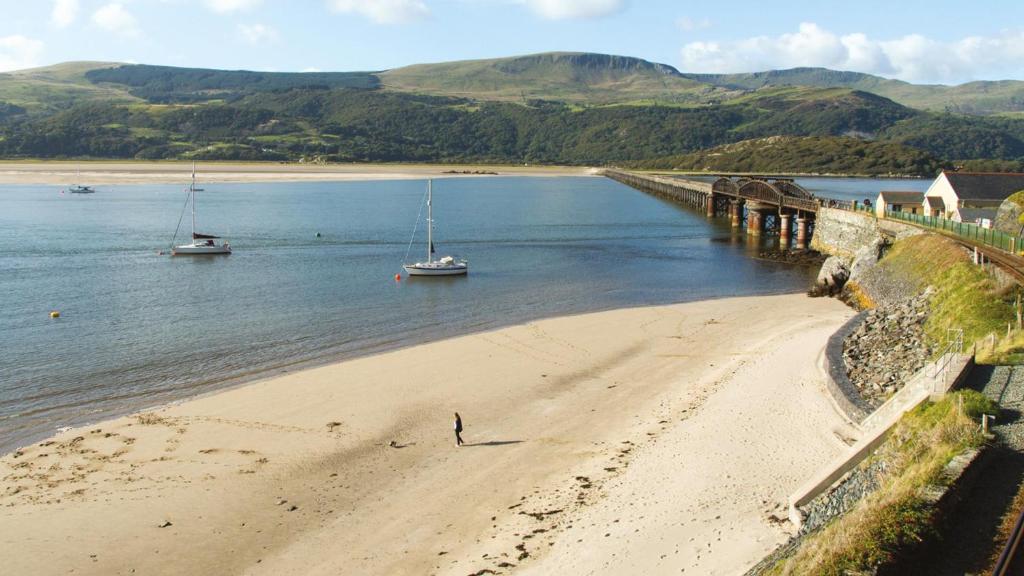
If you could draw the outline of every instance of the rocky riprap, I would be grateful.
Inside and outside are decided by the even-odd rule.
[[[762,259],[782,262],[804,266],[820,266],[824,263],[826,256],[815,250],[790,250],[789,249],[771,249],[760,251],[758,257]]]
[[[849,378],[865,401],[874,407],[879,406],[925,366],[933,352],[927,342],[923,327],[928,315],[929,291],[917,297],[903,303],[870,310],[863,323],[847,337],[843,351],[843,359]]]

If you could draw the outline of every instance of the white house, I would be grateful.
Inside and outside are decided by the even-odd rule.
[[[875,205],[875,209],[877,217],[884,217],[886,211],[897,212],[905,212],[913,214],[924,214],[923,209],[924,193],[912,191],[882,191],[877,198]]]
[[[943,171],[924,194],[923,209],[924,214],[964,222],[975,222],[981,219],[994,219],[1001,202],[1014,193],[1024,189],[1024,174],[1016,173],[979,173]]]

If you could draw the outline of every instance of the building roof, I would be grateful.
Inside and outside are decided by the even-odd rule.
[[[962,200],[976,199],[981,200],[1003,200],[1016,192],[1024,190],[1024,173],[985,173],[953,172],[945,171],[943,173],[958,196]]]
[[[997,213],[997,209],[973,208],[959,208],[958,211],[961,222],[970,222],[972,223],[979,219],[986,218],[994,221]]]
[[[922,204],[925,196],[923,192],[911,191],[880,191],[878,203],[884,202],[888,203],[907,204]]]
[[[928,196],[927,199],[929,205],[931,209],[945,210],[945,202],[941,196]]]

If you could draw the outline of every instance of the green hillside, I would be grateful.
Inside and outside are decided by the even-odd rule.
[[[955,86],[933,85],[918,85],[861,73],[837,71],[821,68],[797,68],[744,74],[682,74],[687,78],[695,81],[733,90],[754,90],[768,86],[840,87],[870,92],[893,100],[908,107],[926,110],[980,115],[1024,112],[1024,82],[1011,80],[1001,81],[978,81]]]
[[[361,72],[325,72],[294,73],[239,71],[220,71],[204,69],[141,65],[118,65],[91,69],[84,73],[84,79],[90,83],[123,87],[133,96],[157,103],[194,102],[215,99],[230,99],[257,92],[278,91],[301,88],[352,88],[373,89],[379,87],[380,82],[374,74]]]
[[[717,173],[757,173],[850,174],[880,176],[891,175],[932,175],[942,168],[942,163],[931,154],[895,143],[875,142],[846,137],[793,137],[773,136],[773,137],[749,140],[682,155],[652,159],[631,163],[632,167],[646,169],[694,171]]]
[[[379,76],[387,90],[479,99],[524,102],[531,99],[554,100],[573,103],[602,104],[638,101],[655,101],[660,103],[701,104],[726,97],[735,91],[684,78],[674,67],[634,58],[599,54],[558,52],[509,58],[414,65],[383,72]]]
[[[78,104],[92,101],[129,102],[139,100],[130,95],[124,87],[98,85],[86,79],[86,74],[91,70],[98,70],[119,65],[114,63],[92,62],[70,62],[42,68],[31,69],[0,74],[0,110],[4,104],[18,107],[28,112],[49,113]]]
[[[885,173],[932,173],[940,165],[1018,166],[1024,159],[1024,112],[982,116],[916,110],[878,93],[926,88],[861,74],[812,69],[729,76],[685,76],[669,66],[629,57],[576,53],[550,53],[511,58],[419,65],[383,72],[323,73],[277,73],[80,62],[0,75],[0,158],[181,158],[279,160],[471,162],[587,164],[634,163],[661,166],[756,166],[761,170]],[[750,141],[761,143],[719,148]]]

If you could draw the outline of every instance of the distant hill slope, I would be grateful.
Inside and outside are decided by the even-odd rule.
[[[128,102],[139,100],[120,87],[100,86],[89,81],[85,76],[89,71],[98,70],[120,65],[115,63],[99,62],[69,62],[52,66],[5,73],[0,73],[0,104],[5,103],[30,112],[51,113],[80,103],[92,101]]]
[[[380,83],[375,74],[363,72],[311,72],[307,73],[279,72],[232,71],[145,65],[118,65],[91,69],[83,74],[88,81],[98,84],[109,84],[126,86],[132,95],[153,102],[162,103],[200,101],[268,91],[302,88],[320,88],[329,89],[346,88],[373,89],[379,87]]]
[[[922,87],[863,74],[806,69],[731,76],[683,75],[672,67],[630,57],[562,52],[497,59],[419,65],[382,72],[302,73],[231,71],[93,62],[70,63],[0,75],[0,158],[176,158],[265,160],[398,161],[601,164],[676,158],[719,146],[779,136],[798,138],[785,146],[728,148],[733,164],[741,165],[743,153],[755,154],[768,167],[784,153],[795,163],[803,153],[816,170],[927,173],[936,163],[980,159],[1002,166],[1024,163],[1024,114],[977,116],[918,110],[878,94],[911,95],[940,89],[974,94],[978,87]],[[1017,82],[984,84],[995,105],[1012,108]],[[696,155],[685,162],[717,164]],[[896,164],[881,161],[886,153],[896,156]]]
[[[956,86],[934,85],[918,85],[862,73],[837,71],[821,68],[796,68],[743,74],[681,74],[692,80],[734,90],[752,90],[768,86],[794,86],[841,87],[865,91],[884,96],[909,107],[926,110],[955,112],[967,114],[992,114],[1024,112],[1024,82],[1011,80],[1001,81],[977,81]]]
[[[926,175],[935,173],[943,165],[936,158],[920,150],[894,143],[871,142],[853,138],[812,136],[808,137],[775,136],[767,138],[752,139],[691,153],[630,163],[630,167],[676,170],[735,173],[859,174],[864,175],[909,174]]]
[[[637,58],[589,53],[555,52],[499,59],[477,60],[415,65],[391,70],[379,74],[385,88],[397,91],[423,93],[477,99],[525,102],[530,99],[540,99],[589,104],[602,104],[644,101],[684,104],[701,104],[721,98],[735,92],[683,77],[675,68]]]

